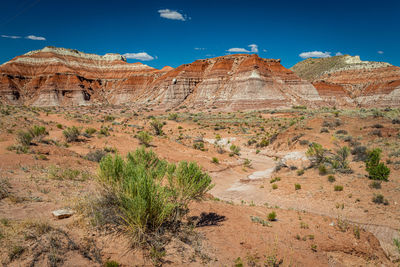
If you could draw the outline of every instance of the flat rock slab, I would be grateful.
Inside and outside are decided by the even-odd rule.
[[[73,215],[74,213],[74,211],[67,209],[58,209],[60,210],[56,210],[52,212],[52,214],[55,218],[60,219],[62,219],[67,218]]]

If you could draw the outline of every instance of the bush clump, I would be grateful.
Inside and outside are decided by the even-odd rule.
[[[150,144],[152,140],[152,136],[146,131],[141,131],[136,135],[138,136],[136,136],[140,143],[146,146],[146,147],[150,146]]]
[[[158,158],[156,154],[152,151],[147,151],[143,148],[139,148],[134,152],[129,153],[124,161],[119,155],[113,157],[109,155],[103,158],[100,163],[99,174],[98,178],[107,193],[114,195],[122,217],[130,231],[138,238],[137,241],[143,241],[143,237],[148,233],[155,232],[164,226],[173,225],[180,220],[188,212],[188,204],[192,201],[202,198],[206,192],[212,188],[210,176],[202,171],[196,163],[180,162],[178,165],[172,164]]]
[[[90,151],[86,156],[86,159],[90,161],[96,162],[100,162],[102,158],[106,156],[107,154],[107,152],[103,150],[99,149],[98,149],[94,151]]]
[[[230,152],[230,156],[239,155],[240,155],[240,149],[241,151],[240,147],[233,144],[230,146],[231,154]]]
[[[72,142],[77,141],[80,135],[80,130],[75,126],[71,126],[73,127],[69,127],[63,131],[63,134],[67,142]]]
[[[19,131],[17,134],[16,139],[18,143],[24,147],[29,147],[33,139],[33,137],[29,132],[25,131]]]
[[[390,173],[390,169],[382,162],[380,162],[381,157],[381,153],[382,151],[378,148],[372,150],[368,152],[368,154],[366,162],[366,170],[369,174],[369,178],[373,180],[377,180],[388,181],[388,178]]]
[[[162,129],[164,125],[163,123],[158,120],[154,118],[154,119],[151,120],[150,124],[153,129],[155,135],[158,136],[163,135],[163,133]]]
[[[45,127],[44,126],[40,126],[34,125],[30,130],[29,128],[29,132],[33,138],[34,139],[39,142],[42,142],[43,138],[47,135],[48,135],[48,132],[47,132]]]

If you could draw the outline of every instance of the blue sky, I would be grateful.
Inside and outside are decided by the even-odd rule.
[[[48,45],[77,49],[83,52],[101,54],[112,52],[129,55],[129,62],[142,62],[153,67],[160,68],[166,65],[174,67],[202,58],[220,56],[238,51],[256,53],[265,58],[280,58],[284,67],[290,67],[307,56],[332,56],[339,52],[343,54],[358,55],[364,60],[385,61],[400,66],[400,0],[360,1],[356,0],[338,1],[289,1],[259,1],[213,0],[152,1],[120,0],[105,1],[97,0],[11,0],[2,0],[0,15],[0,63],[6,62],[16,56]]]

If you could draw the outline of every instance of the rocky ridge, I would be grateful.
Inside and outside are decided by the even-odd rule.
[[[159,70],[140,63],[127,63],[123,56],[116,54],[107,54],[103,56],[83,53],[76,50],[50,47],[33,51],[17,57],[0,66],[0,95],[1,101],[11,104],[22,104],[40,106],[75,105],[84,105],[98,103],[151,105],[156,107],[167,108],[183,105],[201,108],[218,106],[228,109],[284,107],[290,107],[294,105],[305,105],[314,106],[322,100],[312,85],[281,65],[279,60],[261,58],[256,55],[239,54],[195,61],[190,64],[184,64],[175,69],[167,66]]]
[[[345,105],[367,107],[398,107],[400,104],[400,68],[384,62],[361,61],[358,56],[353,57],[348,55],[326,58],[312,59],[308,59],[298,63],[291,68],[296,74],[312,83],[325,101],[331,104]]]
[[[70,49],[47,47],[43,49],[29,52],[0,65],[0,101],[4,103],[42,106],[107,104],[126,104],[143,105],[166,109],[181,106],[197,108],[221,108],[229,110],[249,109],[284,108],[300,105],[315,107],[328,105],[342,107],[367,106],[398,106],[400,102],[400,68],[383,62],[375,62],[361,61],[359,57],[343,56],[319,59],[308,59],[293,66],[291,70],[283,67],[279,60],[261,58],[256,55],[238,54],[199,60],[173,68],[167,66],[159,70],[140,63],[128,63],[123,55],[115,54],[107,54],[103,56],[85,53]]]

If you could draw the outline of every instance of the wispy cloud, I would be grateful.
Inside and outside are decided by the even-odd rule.
[[[145,52],[141,52],[139,53],[126,53],[122,56],[124,56],[128,59],[135,59],[143,61],[149,61],[154,60],[154,57]]]
[[[254,53],[258,53],[258,45],[254,44],[250,44],[249,47],[252,49],[250,51]]]
[[[254,44],[251,44],[247,47],[250,47],[250,50],[243,48],[231,48],[227,50],[228,52],[235,53],[258,53],[259,49],[258,51],[258,45]]]
[[[298,55],[302,58],[308,58],[312,57],[321,58],[331,57],[331,52],[312,51],[310,52],[303,52]]]
[[[18,36],[13,36],[5,35],[1,35],[1,37],[6,38],[14,39],[18,39],[22,37]]]
[[[378,54],[384,54],[384,51],[377,51]]]
[[[340,52],[338,52],[334,55],[338,56],[342,56],[343,54]]]
[[[206,48],[195,47],[194,49],[197,50],[205,50]]]
[[[167,9],[162,9],[157,11],[160,13],[160,17],[173,20],[177,20],[186,21],[186,15],[184,15],[178,12],[178,11]]]
[[[25,37],[27,39],[34,40],[45,41],[46,39],[47,38],[33,35],[30,35]]]

